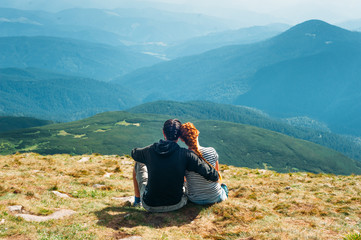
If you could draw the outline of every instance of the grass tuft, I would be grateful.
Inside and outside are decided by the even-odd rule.
[[[344,238],[342,239],[344,240],[361,240],[361,234],[359,233],[351,233],[353,234],[349,234]]]

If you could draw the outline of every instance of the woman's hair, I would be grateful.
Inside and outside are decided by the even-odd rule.
[[[182,123],[180,131],[181,133],[180,137],[182,141],[184,141],[187,146],[192,150],[201,158],[204,160],[205,160],[198,148],[197,139],[198,135],[199,137],[199,132],[193,124],[193,123],[188,122],[183,124]]]
[[[169,119],[164,123],[163,130],[165,137],[166,135],[167,140],[175,141],[176,140],[180,137],[180,129],[182,124],[181,123],[178,119]]]
[[[198,147],[197,139],[199,135],[199,132],[193,124],[193,123],[188,122],[186,123],[181,125],[180,132],[181,133],[180,137],[182,141],[184,141],[187,146],[192,150],[203,160],[211,167],[215,169],[218,173],[220,181],[222,180],[221,174],[219,173],[217,169],[204,158]]]

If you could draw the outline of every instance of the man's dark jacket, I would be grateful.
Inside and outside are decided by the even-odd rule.
[[[133,149],[131,154],[133,159],[138,162],[143,163],[147,166],[148,172],[148,183],[142,200],[149,206],[155,207],[160,206],[169,206],[179,203],[183,194],[183,187],[185,172],[185,170],[197,172],[208,180],[213,181],[218,181],[219,176],[216,170],[207,164],[197,156],[194,152],[184,148],[181,148],[176,142],[160,140],[159,142],[143,148],[137,148]]]

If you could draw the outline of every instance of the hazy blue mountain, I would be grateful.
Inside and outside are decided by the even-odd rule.
[[[275,36],[288,29],[291,26],[284,24],[271,24],[264,26],[257,26],[228,31],[211,33],[207,35],[195,38],[190,39],[176,45],[176,46],[168,48],[165,53],[167,57],[173,59],[177,57],[180,57],[198,54],[217,48],[229,45],[248,44],[258,42]]]
[[[149,7],[144,6],[141,8],[133,6],[124,5],[124,8],[113,9],[77,8],[68,9],[57,12],[34,11],[6,8],[0,8],[0,37],[17,36],[46,36],[68,38],[118,46],[125,44],[130,47],[135,51],[141,51],[156,55],[162,54],[166,48],[186,39],[207,34],[211,32],[216,32],[230,29],[231,21],[208,16],[200,14],[193,14],[177,12],[170,12]]]
[[[85,78],[63,75],[37,69],[27,69],[7,68],[5,69],[0,69],[0,115],[5,116],[28,116],[57,121],[69,121],[76,120],[90,116],[100,112],[115,110],[121,110],[129,107],[135,105],[137,101],[130,91],[120,86],[115,86],[112,84]]]
[[[126,111],[137,113],[143,113],[164,114],[179,118],[185,121],[193,121],[193,119],[214,120],[219,120],[252,125],[258,127],[274,131],[294,137],[322,145],[340,152],[351,158],[361,161],[361,146],[359,138],[349,136],[334,134],[325,125],[307,117],[286,119],[288,120],[274,118],[256,109],[243,106],[238,106],[201,101],[178,102],[172,101],[157,101],[138,105]]]
[[[40,9],[45,11],[56,12],[72,8],[86,8],[109,9],[123,8],[128,9],[139,9],[145,12],[150,8],[160,10],[164,12],[169,12],[173,14],[196,13],[195,16],[200,12],[211,16],[215,16],[219,19],[218,24],[222,18],[226,22],[227,26],[232,26],[233,29],[257,25],[264,25],[276,22],[290,22],[282,17],[237,8],[219,8],[215,11],[208,8],[209,7],[198,9],[192,7],[188,4],[184,4],[178,1],[168,1],[130,0],[132,1],[126,0],[102,1],[96,0],[63,0],[59,1],[37,0],[1,0],[1,6],[5,7],[22,9],[27,10],[38,10]],[[213,24],[211,21],[209,24]]]
[[[14,117],[4,116],[0,116],[0,133],[3,132],[21,129],[26,128],[43,126],[46,125],[51,124],[54,122],[48,120],[44,120],[28,117]]]
[[[28,26],[32,25],[39,26],[52,23],[55,19],[52,13],[47,12],[43,11],[26,11],[18,9],[12,8],[0,8],[0,23],[3,27],[3,24],[10,23],[14,23],[27,24]]]
[[[246,45],[229,46],[217,49],[198,55],[186,57],[158,64],[147,68],[139,69],[123,77],[117,81],[127,87],[137,89],[139,95],[143,97],[144,102],[163,99],[174,100],[207,100],[244,105],[258,108],[278,117],[284,117],[307,116],[313,119],[326,122],[332,131],[344,133],[361,135],[361,130],[357,123],[360,122],[359,109],[360,83],[361,33],[348,31],[317,20],[311,20],[298,25],[275,37],[262,42]]]
[[[64,38],[44,37],[4,37],[0,39],[0,68],[15,67],[32,67],[52,70],[64,73],[88,77],[106,81],[141,67],[154,64],[162,60],[155,57],[131,51],[124,47],[117,47]]]
[[[60,25],[86,26],[93,27],[117,34],[130,43],[145,43],[162,42],[167,43],[186,39],[197,36],[203,35],[210,32],[218,31],[228,29],[227,25],[219,19],[199,14],[192,14],[168,12],[150,8],[140,9],[129,8],[125,9],[104,10],[100,9],[93,9],[75,8],[61,11],[56,14],[56,23]]]
[[[106,44],[117,46],[126,45],[134,51],[147,53],[161,57],[166,49],[180,42],[193,37],[202,36],[211,32],[225,31],[230,28],[231,22],[221,19],[200,14],[193,14],[177,12],[170,12],[149,7],[137,8],[135,6],[126,8],[125,4],[123,8],[112,9],[78,8],[67,9],[57,12],[34,11],[5,8],[0,8],[0,37],[19,36],[45,36],[67,38]]]
[[[317,45],[319,50],[308,56],[304,56],[277,63],[258,70],[256,74],[251,78],[251,90],[237,99],[235,103],[243,104],[262,109],[273,115],[284,117],[291,116],[302,116],[306,115],[326,122],[333,131],[356,135],[361,135],[361,128],[359,123],[361,120],[361,83],[360,79],[361,73],[361,34],[332,28],[327,33],[320,31],[318,32],[314,31],[314,41],[309,41],[310,44]]]
[[[317,28],[320,24],[328,26],[326,23],[319,21],[309,21],[292,28],[281,35],[268,40],[252,44],[227,46],[206,52],[202,54],[176,59],[168,62],[164,62],[150,67],[137,70],[117,80],[118,82],[128,86],[137,88],[146,101],[165,99],[176,100],[180,99],[185,100],[209,100],[227,103],[231,103],[240,95],[249,90],[249,83],[250,79],[258,69],[271,64],[294,58],[298,56],[307,56],[315,52],[321,51],[320,46],[309,44],[308,40],[312,41],[313,37],[306,35],[301,39],[295,39],[300,36],[294,36],[294,30],[302,26],[306,28],[311,32],[314,25]],[[179,89],[187,89],[187,91],[179,91]]]
[[[82,26],[70,24],[66,25],[59,24],[56,13],[53,13],[41,11],[28,11],[16,9],[4,8],[0,8],[0,37],[19,36],[47,36],[64,38],[64,37],[100,43],[108,44],[116,46],[122,45],[123,38],[118,34],[106,31],[101,28],[97,28],[93,26]]]

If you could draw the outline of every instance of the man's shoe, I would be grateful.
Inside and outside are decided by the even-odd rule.
[[[141,199],[138,197],[134,197],[134,201],[132,205],[134,207],[142,207]]]
[[[134,202],[132,205],[132,207],[134,207],[138,208],[142,207],[142,203],[140,202]]]

